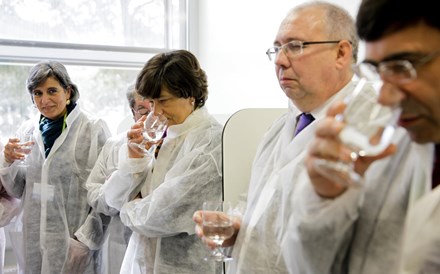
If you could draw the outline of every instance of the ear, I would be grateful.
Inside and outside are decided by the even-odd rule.
[[[67,99],[70,99],[72,96],[72,89],[70,85],[69,87],[67,87],[66,91],[65,89],[66,93]]]
[[[348,40],[341,40],[338,44],[337,60],[336,63],[338,68],[342,68],[346,67],[347,63],[353,63],[354,61],[352,57],[353,49],[352,45],[351,44]]]

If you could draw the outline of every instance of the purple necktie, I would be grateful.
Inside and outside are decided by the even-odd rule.
[[[435,146],[434,163],[432,175],[432,189],[433,189],[438,185],[440,184],[440,144],[436,144]]]
[[[312,122],[314,121],[314,117],[311,114],[307,113],[302,113],[299,117],[297,124],[297,126],[295,132],[295,136],[300,132],[307,126]]]

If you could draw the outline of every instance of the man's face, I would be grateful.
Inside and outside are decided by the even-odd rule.
[[[279,83],[286,95],[298,108],[304,112],[309,112],[322,104],[337,91],[342,86],[337,75],[338,49],[339,44],[317,44],[304,47],[302,54],[290,58],[281,50],[275,60],[275,68]],[[305,42],[309,41],[324,41],[329,40],[328,36],[325,31],[326,27],[321,19],[324,15],[323,10],[312,9],[309,9],[289,15],[281,24],[274,42],[274,46],[281,46],[291,41],[296,40]]]
[[[143,116],[141,115],[149,115],[147,114],[151,111],[151,107],[149,101],[136,94],[135,97],[135,104],[133,110],[133,114],[134,114],[133,118],[135,121],[135,122]]]
[[[366,60],[376,63],[383,61],[398,60],[407,60],[414,64],[417,74],[417,78],[406,83],[387,82],[383,77],[384,83],[381,90],[380,103],[388,105],[399,103],[402,109],[402,113],[398,124],[406,129],[414,141],[420,143],[433,142],[440,143],[440,56],[436,55],[432,60],[424,64],[417,66],[417,60],[434,53],[440,50],[440,30],[421,24],[401,30],[376,41],[366,43]]]

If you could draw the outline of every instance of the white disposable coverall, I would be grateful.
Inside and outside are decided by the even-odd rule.
[[[4,230],[4,226],[8,225],[11,220],[18,214],[20,207],[20,203],[19,199],[14,198],[9,195],[4,188],[0,178],[0,274],[3,274],[4,262],[5,254],[6,240]],[[3,152],[3,145],[0,141],[0,152]]]
[[[398,128],[393,140],[399,149],[393,156],[377,161],[370,167],[365,175],[360,187],[349,187],[345,193],[334,199],[325,199],[318,196],[314,190],[306,172],[299,177],[301,184],[295,197],[292,206],[295,210],[290,218],[287,228],[289,232],[281,241],[285,259],[290,273],[327,273],[344,274],[397,273],[398,262],[403,233],[404,224],[408,208],[430,188],[430,167],[425,164],[432,159],[429,147],[415,144],[411,142],[409,137],[403,128]]]
[[[181,124],[170,126],[157,158],[149,156],[140,159],[128,158],[127,146],[121,146],[119,157],[119,166],[103,187],[102,203],[120,210],[120,216],[123,223],[133,230],[120,273],[140,273],[169,274],[180,273],[197,274],[216,273],[219,269],[220,264],[203,260],[207,250],[204,244],[195,234],[195,225],[191,218],[195,211],[200,209],[204,200],[220,200],[222,196],[222,170],[221,143],[222,127],[208,112],[205,106],[196,110]],[[143,198],[133,200],[140,190]]]
[[[88,201],[93,209],[106,214],[100,214],[100,218],[96,218],[94,225],[83,225],[75,234],[81,242],[84,242],[91,249],[96,250],[101,249],[101,272],[108,274],[116,274],[120,272],[122,262],[132,231],[123,225],[120,219],[118,210],[99,203],[99,199],[102,191],[101,188],[105,182],[117,168],[118,164],[118,156],[120,147],[127,142],[127,133],[125,131],[117,136],[109,138],[102,149],[101,152],[89,177],[86,184],[88,192]],[[89,235],[95,233],[95,226],[101,225],[105,233],[105,238],[90,237]],[[98,242],[88,242],[93,239],[98,240]]]
[[[84,223],[90,211],[90,207],[87,202],[87,192],[85,183],[105,142],[110,135],[108,128],[104,121],[94,119],[80,110],[78,104],[67,117],[66,122],[67,127],[56,140],[47,158],[45,159],[44,146],[39,127],[40,114],[24,123],[17,132],[19,138],[26,132],[33,131],[33,137],[35,144],[27,159],[28,167],[24,169],[17,166],[17,161],[10,166],[2,168],[0,172],[5,188],[12,196],[23,199],[23,233],[15,233],[16,237],[23,237],[10,240],[16,244],[14,248],[21,250],[23,257],[17,259],[24,264],[19,267],[26,273],[62,273],[66,271],[64,267],[70,242],[78,228]],[[89,266],[86,273],[93,273],[93,261]],[[6,166],[4,156],[2,154],[3,166]]]
[[[440,236],[439,232],[440,216],[440,187],[438,186],[424,196],[411,207],[406,222],[403,245],[400,263],[400,274],[427,273],[440,273]],[[423,164],[429,166],[429,157]]]
[[[289,101],[288,112],[275,122],[262,139],[254,159],[248,193],[247,206],[239,233],[232,252],[234,260],[229,263],[228,273],[240,274],[255,273],[286,273],[287,270],[279,243],[286,233],[291,233],[286,229],[289,217],[294,209],[292,205],[292,198],[295,194],[298,182],[297,176],[305,169],[303,162],[307,146],[314,134],[316,125],[325,115],[327,109],[334,102],[342,99],[353,90],[354,85],[350,82],[340,91],[311,113],[316,120],[294,137],[294,132],[296,127],[297,117],[302,113]]]

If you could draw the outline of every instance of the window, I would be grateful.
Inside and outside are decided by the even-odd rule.
[[[80,93],[79,105],[84,109],[106,120],[114,135],[119,122],[131,113],[125,95],[126,88],[134,81],[138,72],[149,58],[154,54],[172,49],[187,48],[187,0],[93,0],[79,0],[75,1],[61,0],[36,0],[32,1],[14,0],[6,1],[0,0],[0,79],[2,83],[0,87],[0,138],[4,140],[13,135],[19,125],[37,111],[33,106],[25,85],[30,67],[39,61],[49,59],[59,61],[65,65],[73,82],[78,85]]]

